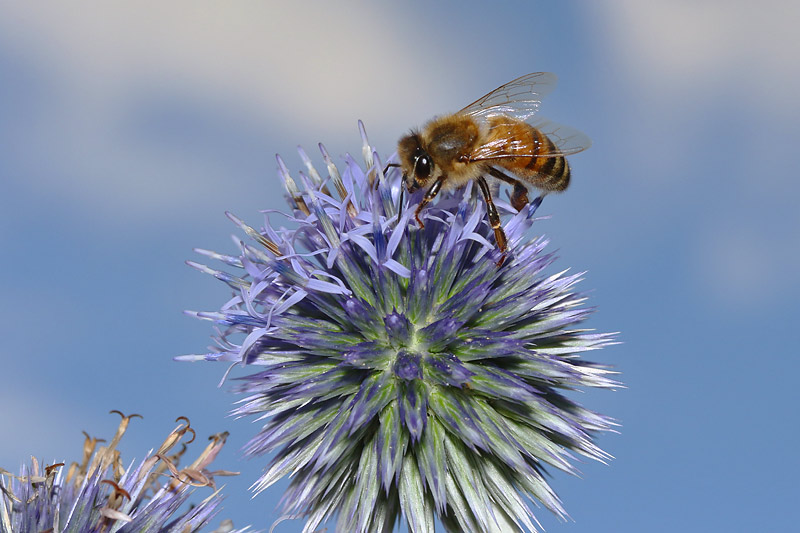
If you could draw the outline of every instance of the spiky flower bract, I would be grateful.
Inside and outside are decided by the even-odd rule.
[[[222,498],[215,486],[214,476],[234,474],[226,471],[209,472],[208,468],[225,442],[228,433],[221,433],[210,437],[211,442],[191,465],[179,470],[177,463],[186,450],[186,445],[194,439],[194,431],[184,417],[179,418],[180,423],[155,452],[148,454],[138,466],[124,467],[117,447],[131,420],[139,415],[123,416],[115,437],[106,446],[100,445],[104,440],[86,436],[82,460],[68,466],[60,463],[40,467],[40,462],[34,458],[30,467],[24,467],[18,476],[0,468],[0,532],[7,533],[72,533],[187,533],[199,531],[218,513]],[[195,506],[186,510],[184,504],[197,487],[208,486],[216,490]],[[234,531],[230,525],[222,525],[225,533],[245,533],[249,528]],[[171,451],[177,443],[182,445],[179,451]]]
[[[240,271],[237,275],[189,262],[227,283],[235,292],[219,312],[191,313],[221,325],[214,352],[179,359],[225,361],[261,368],[244,378],[237,391],[245,395],[234,414],[266,420],[260,432],[247,444],[246,455],[275,454],[254,489],[262,491],[287,474],[292,480],[282,502],[287,515],[306,517],[305,533],[337,515],[336,532],[389,532],[401,516],[413,532],[433,532],[435,515],[448,531],[497,531],[536,530],[526,496],[563,517],[566,511],[542,475],[546,465],[573,473],[572,452],[598,460],[609,457],[593,443],[594,432],[610,429],[611,420],[581,407],[564,393],[583,387],[614,387],[608,368],[582,360],[580,354],[609,344],[612,337],[575,328],[589,313],[582,296],[572,291],[580,275],[544,274],[554,257],[543,252],[546,240],[526,238],[538,201],[517,213],[501,201],[499,206],[509,217],[504,227],[509,239],[509,253],[501,267],[481,200],[473,197],[470,186],[443,195],[421,213],[424,229],[412,221],[420,193],[399,204],[401,179],[395,170],[386,175],[361,126],[365,169],[348,155],[341,173],[320,144],[329,177],[323,178],[300,149],[306,171],[292,177],[280,157],[279,168],[293,213],[285,216],[290,227],[273,227],[274,212],[269,212],[260,231],[229,215],[249,238],[236,257],[197,250]]]

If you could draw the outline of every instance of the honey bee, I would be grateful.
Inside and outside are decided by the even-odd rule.
[[[539,118],[530,120],[538,110],[542,98],[554,88],[557,79],[554,74],[539,72],[525,75],[499,87],[457,112],[432,119],[420,130],[415,130],[400,139],[397,150],[399,162],[387,165],[401,168],[405,187],[411,194],[422,187],[428,190],[416,209],[415,218],[420,227],[425,227],[418,214],[443,190],[454,189],[475,179],[486,202],[488,218],[498,247],[505,257],[507,241],[486,177],[512,185],[511,204],[518,212],[528,203],[528,185],[545,193],[566,190],[570,180],[570,167],[564,157],[587,149],[592,143],[584,133]]]

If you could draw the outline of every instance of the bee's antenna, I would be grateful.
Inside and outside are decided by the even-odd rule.
[[[384,178],[385,178],[388,172],[389,168],[396,167],[400,167],[400,165],[395,163],[390,163],[385,166],[383,173]],[[377,190],[380,181],[376,180],[374,186],[375,184],[375,189]]]
[[[405,176],[403,176],[401,183],[401,187],[400,191],[398,211],[398,222],[402,215],[403,209],[404,192]],[[400,168],[402,164],[396,163],[387,163],[384,169],[384,175],[387,175],[390,168]]]

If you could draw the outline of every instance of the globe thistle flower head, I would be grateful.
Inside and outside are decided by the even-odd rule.
[[[575,474],[574,453],[602,461],[610,457],[593,443],[596,432],[610,429],[614,422],[577,404],[566,393],[585,387],[617,387],[608,368],[582,360],[583,353],[612,343],[611,336],[576,328],[591,313],[574,287],[581,274],[545,273],[555,257],[544,252],[546,240],[527,237],[539,200],[517,212],[504,202],[496,202],[507,219],[504,228],[510,242],[507,257],[501,263],[481,201],[473,196],[471,186],[442,194],[421,213],[424,229],[412,221],[423,191],[403,198],[401,178],[395,169],[386,174],[361,125],[364,167],[346,154],[341,172],[320,144],[327,177],[317,171],[302,148],[299,153],[306,170],[292,175],[279,156],[277,162],[292,213],[267,212],[259,231],[232,215],[228,216],[248,237],[235,257],[197,250],[239,271],[235,274],[191,262],[192,266],[227,283],[234,293],[220,311],[190,313],[218,324],[217,346],[209,353],[178,359],[222,361],[260,368],[243,378],[236,390],[245,396],[233,414],[265,420],[261,429],[245,448],[246,455],[274,454],[269,466],[253,487],[261,492],[287,474],[292,479],[281,504],[288,515],[306,517],[306,533],[337,515],[337,531],[390,531],[401,517],[413,532],[433,532],[436,516],[448,531],[484,531],[537,530],[526,497],[564,518],[565,510],[543,475],[547,466]],[[289,227],[272,224],[281,215]]]
[[[0,531],[9,533],[68,532],[195,532],[204,527],[219,510],[221,498],[215,486],[214,476],[235,474],[223,471],[211,472],[207,469],[226,441],[227,433],[213,435],[208,446],[192,464],[181,469],[176,466],[188,443],[194,440],[194,431],[184,417],[155,453],[151,453],[137,466],[124,467],[117,447],[131,420],[139,415],[125,416],[114,410],[123,417],[116,435],[107,446],[99,445],[104,441],[86,435],[82,460],[67,467],[63,462],[42,467],[34,457],[30,467],[24,467],[18,476],[0,468]],[[210,486],[215,491],[200,503],[189,510],[181,508],[196,487]],[[225,526],[225,532],[247,532],[248,528],[237,530]],[[182,448],[168,455],[183,439]],[[162,485],[160,478],[166,475],[169,481]]]

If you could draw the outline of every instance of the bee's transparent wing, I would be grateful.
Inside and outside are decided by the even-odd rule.
[[[468,156],[471,162],[516,157],[563,157],[578,153],[590,147],[592,143],[588,136],[576,129],[541,118],[529,122],[530,125],[537,129],[551,140],[555,146],[555,151],[541,144],[532,144],[524,139],[515,139],[499,138],[481,145]]]
[[[557,82],[557,75],[547,72],[537,72],[522,76],[494,90],[462,109],[459,113],[481,118],[499,115],[508,115],[522,120],[526,120],[537,112],[541,103],[541,99],[553,90]]]
[[[575,128],[567,126],[542,118],[538,118],[527,122],[532,126],[546,135],[556,146],[558,153],[549,155],[545,154],[540,157],[560,156],[566,156],[578,153],[587,149],[592,145],[592,141],[586,134]]]

